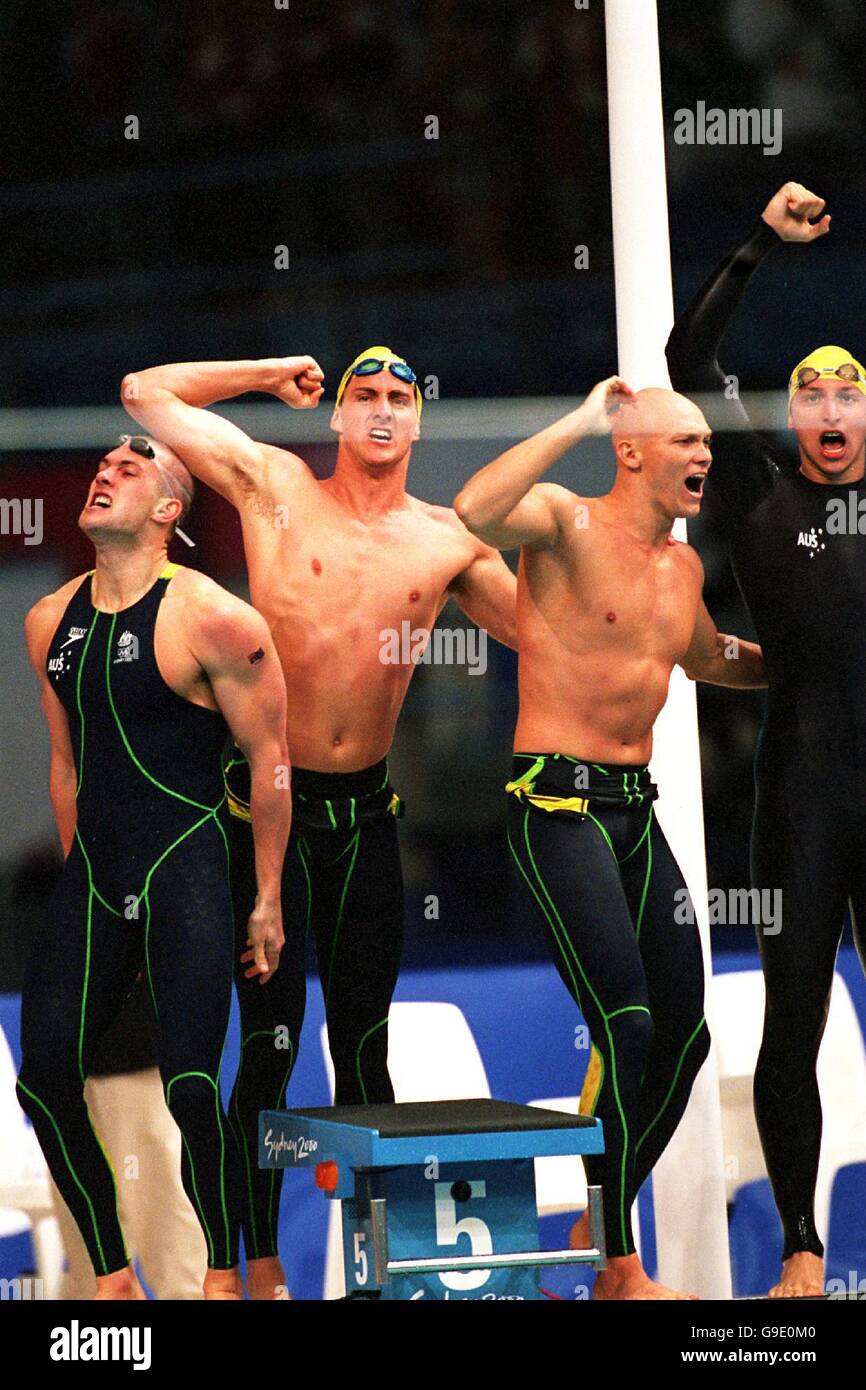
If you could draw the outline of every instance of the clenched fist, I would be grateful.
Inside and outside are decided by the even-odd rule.
[[[831,219],[830,215],[821,216],[826,201],[812,193],[802,185],[795,182],[787,182],[772,198],[762,213],[763,220],[776,231],[783,241],[811,242],[829,231]]]
[[[278,386],[273,393],[294,409],[311,409],[317,406],[323,393],[324,374],[314,358],[307,356],[289,357],[277,360],[278,374]]]

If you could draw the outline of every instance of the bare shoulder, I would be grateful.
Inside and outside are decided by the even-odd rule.
[[[231,593],[208,576],[189,567],[181,567],[174,576],[166,597],[174,600],[173,606],[187,637],[194,645],[201,642],[208,646],[214,645],[232,647],[237,643],[243,645],[253,637],[267,635],[269,631],[264,619],[250,604]]]
[[[79,575],[62,585],[56,590],[42,597],[31,607],[26,616],[24,625],[25,637],[31,655],[47,649],[54,632],[71,598],[86,576]]]
[[[277,484],[315,482],[315,477],[307,463],[298,455],[290,450],[270,444],[262,444],[262,470],[265,483],[273,487]]]
[[[702,584],[704,576],[704,568],[701,560],[696,550],[687,543],[670,536],[667,543],[676,562],[688,572],[694,575]]]
[[[585,499],[559,484],[548,482],[542,482],[535,485],[533,490],[536,495],[545,499],[552,507],[556,513],[564,516],[574,511],[581,506],[586,506],[591,499]]]

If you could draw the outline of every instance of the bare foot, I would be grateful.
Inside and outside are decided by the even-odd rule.
[[[779,1282],[769,1292],[768,1298],[816,1297],[824,1294],[824,1273],[823,1260],[810,1252],[801,1251],[794,1254],[784,1262]]]
[[[286,1283],[285,1273],[281,1262],[277,1256],[247,1260],[246,1288],[248,1299],[256,1301],[285,1301],[291,1299]]]
[[[96,1291],[93,1301],[137,1301],[146,1300],[146,1295],[131,1265],[113,1273],[96,1277]]]
[[[608,1259],[607,1267],[598,1273],[592,1295],[593,1300],[664,1301],[683,1301],[696,1300],[697,1296],[672,1290],[650,1279],[643,1268],[637,1253],[627,1256]]]
[[[220,1300],[243,1301],[243,1290],[238,1267],[227,1270],[208,1270],[204,1278],[203,1291],[205,1300]]]

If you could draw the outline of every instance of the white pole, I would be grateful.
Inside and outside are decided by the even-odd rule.
[[[619,372],[633,388],[670,385],[663,348],[673,322],[663,117],[656,0],[605,0],[610,147]],[[660,1279],[671,1286],[716,1299],[731,1298],[730,1272],[717,1063],[712,1052],[695,1083],[689,1106],[672,1141],[654,1171],[653,1183]],[[707,980],[711,971],[696,702],[694,688],[678,667],[674,673],[667,703],[655,726],[653,768],[660,787],[659,820],[686,878],[698,914]],[[684,521],[676,529],[685,538]]]

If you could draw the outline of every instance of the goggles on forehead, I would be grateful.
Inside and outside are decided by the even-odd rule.
[[[152,446],[146,437],[121,434],[118,440],[118,446],[126,446],[133,452],[153,463],[159,475],[162,484],[169,496],[182,500],[186,509],[191,505],[192,497],[189,491],[181,481],[173,477],[160,463]],[[176,524],[174,532],[190,547],[195,547],[195,542]]]
[[[847,362],[835,367],[818,368],[810,366],[801,367],[796,374],[796,383],[798,388],[803,388],[811,385],[822,376],[835,376],[849,383],[863,382],[864,379],[856,365],[852,362]]]
[[[423,403],[416,373],[406,362],[390,355],[382,356],[374,352],[352,364],[344,373],[339,385],[336,398],[336,405],[340,404],[348,384],[353,376],[363,377],[375,375],[387,368],[398,380],[413,386],[419,418]]]

